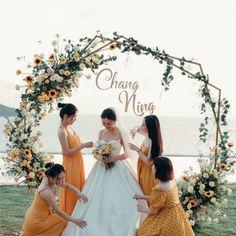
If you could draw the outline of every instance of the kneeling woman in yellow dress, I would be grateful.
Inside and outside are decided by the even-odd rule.
[[[62,165],[58,164],[49,163],[44,167],[47,168],[46,172],[46,177],[42,181],[38,189],[36,190],[34,199],[31,205],[27,211],[25,217],[24,224],[22,230],[22,236],[60,236],[68,221],[70,221],[82,228],[88,224],[84,220],[80,219],[76,219],[70,216],[60,209],[57,205],[55,197],[55,188],[57,185],[62,187],[66,187],[75,191],[84,202],[87,202],[87,197],[84,195],[76,188],[74,186],[64,182],[65,171]]]
[[[135,195],[135,199],[141,199],[148,200],[150,204],[149,209],[138,205],[138,211],[148,214],[147,218],[143,222],[137,232],[137,236],[195,236],[189,221],[183,208],[179,200],[178,193],[178,189],[176,183],[174,179],[173,169],[171,161],[165,157],[155,157],[154,160],[155,173],[155,177],[159,180],[156,186],[154,187],[150,196],[144,195]]]

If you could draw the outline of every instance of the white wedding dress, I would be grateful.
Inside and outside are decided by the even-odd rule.
[[[72,214],[73,218],[80,218],[87,221],[87,226],[82,229],[73,223],[69,222],[62,235],[65,236],[135,236],[135,233],[140,221],[140,213],[137,212],[137,201],[132,198],[136,194],[143,194],[141,189],[129,164],[126,160],[121,161],[116,161],[115,166],[107,170],[103,162],[101,161],[97,161],[91,171],[86,181],[83,192],[88,198],[88,202],[84,203],[78,202]],[[112,145],[112,154],[116,155],[120,154],[121,148],[120,142],[116,140],[107,141]],[[147,204],[142,201],[138,204]]]

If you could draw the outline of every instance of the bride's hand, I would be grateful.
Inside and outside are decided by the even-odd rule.
[[[93,146],[91,147],[96,148],[98,144],[99,143],[94,143],[93,141]]]
[[[110,163],[116,161],[116,160],[115,156],[111,156],[109,157],[105,160],[103,161],[106,163]]]
[[[140,148],[135,145],[132,143],[128,143],[129,148],[134,151],[138,151],[136,152],[140,151]]]
[[[79,194],[80,200],[81,201],[85,203],[89,201],[88,200],[87,196],[86,196],[82,193]]]
[[[87,222],[81,219],[74,219],[73,222],[74,223],[81,228],[83,228],[87,226]]]

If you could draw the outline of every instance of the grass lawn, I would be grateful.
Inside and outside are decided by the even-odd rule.
[[[34,190],[28,190],[27,188],[19,186],[11,186],[5,185],[0,187],[0,197],[1,201],[0,208],[0,236],[10,236],[19,235],[23,222],[24,215],[32,200],[34,195]],[[195,235],[200,236],[236,236],[236,185],[230,185],[233,191],[232,195],[228,198],[228,206],[226,209],[227,219],[215,225],[206,225]]]

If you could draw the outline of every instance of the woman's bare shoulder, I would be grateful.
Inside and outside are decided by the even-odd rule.
[[[104,129],[106,128],[102,129],[99,131],[99,135],[103,134],[104,133],[106,129]]]
[[[65,128],[63,127],[59,127],[58,130],[58,135],[66,135],[67,133]]]
[[[114,132],[120,135],[121,135],[121,131],[120,131],[119,127],[115,127]]]

